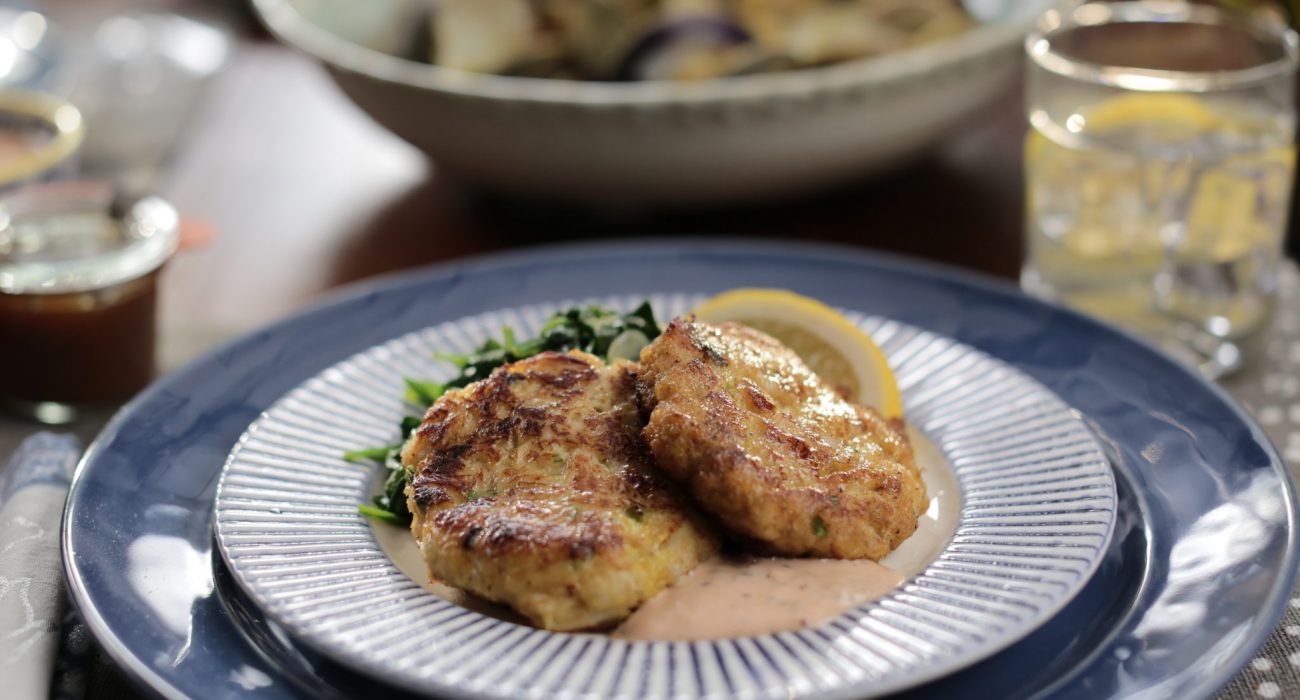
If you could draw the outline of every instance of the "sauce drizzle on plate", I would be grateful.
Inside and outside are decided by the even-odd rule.
[[[705,562],[657,596],[646,602],[612,633],[617,638],[655,640],[703,640],[749,636],[810,627],[831,620],[845,610],[882,596],[904,580],[899,573],[871,560],[858,560],[716,557]]]

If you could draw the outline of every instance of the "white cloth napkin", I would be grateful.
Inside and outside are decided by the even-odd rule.
[[[82,450],[75,436],[38,433],[25,440],[0,473],[0,678],[3,685],[0,696],[14,700],[47,699],[58,649],[65,599],[59,539],[62,512],[72,472]]]

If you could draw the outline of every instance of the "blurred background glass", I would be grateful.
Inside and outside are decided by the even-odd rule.
[[[59,68],[44,87],[66,97],[82,111],[90,127],[81,154],[81,175],[107,179],[130,191],[145,192],[157,187],[175,144],[199,111],[211,79],[230,59],[234,41],[217,14],[203,11],[205,6],[218,7],[221,3],[174,3],[161,0],[138,2],[108,0],[78,3],[65,0],[31,3],[31,7],[47,14],[63,40]]]
[[[83,173],[113,179],[126,189],[142,192],[156,185],[158,168],[164,164],[170,150],[198,109],[209,79],[227,62],[231,44],[225,32],[213,25],[184,16],[152,11],[147,8],[108,16],[89,29],[79,44],[68,92],[69,98],[94,121],[82,154]]]
[[[22,7],[0,6],[0,88],[17,88],[36,89],[49,86],[57,80],[56,68],[60,65],[65,45],[58,33],[45,16]]]
[[[1235,370],[1244,362],[1246,340],[1266,325],[1271,315],[1290,204],[1294,166],[1296,34],[1271,16],[1175,2],[1077,4],[1046,13],[1026,43],[1028,55],[1027,96],[1029,131],[1025,143],[1027,243],[1022,285],[1030,293],[1063,302],[1146,334],[1213,377]]]

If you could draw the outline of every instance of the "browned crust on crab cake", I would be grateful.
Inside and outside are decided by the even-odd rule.
[[[635,398],[635,364],[623,363],[608,366],[594,356],[575,351],[564,354],[548,352],[501,367],[484,380],[445,395],[436,401],[402,450],[402,463],[415,470],[407,495],[413,518],[412,530],[434,579],[510,606],[541,627],[557,631],[593,628],[615,623],[716,550],[716,538],[655,468],[640,435],[642,425]]]
[[[793,556],[880,559],[915,531],[918,517],[928,508],[925,488],[901,422],[887,421],[874,410],[846,402],[785,346],[766,334],[736,323],[709,324],[688,316],[674,319],[660,337],[643,350],[638,391],[649,421],[644,434],[660,468],[686,489],[703,509],[739,535],[762,543],[775,553]]]

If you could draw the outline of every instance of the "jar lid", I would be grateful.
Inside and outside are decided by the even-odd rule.
[[[127,200],[117,196],[109,183],[73,181],[30,185],[0,196],[0,294],[58,294],[100,290],[147,274],[159,268],[176,250],[179,238],[179,218],[173,206],[155,196]]]

